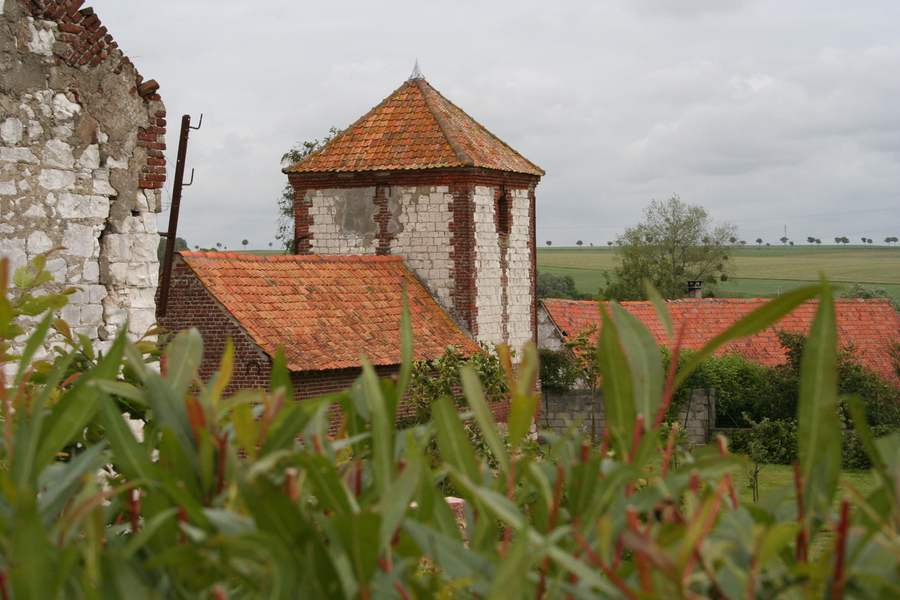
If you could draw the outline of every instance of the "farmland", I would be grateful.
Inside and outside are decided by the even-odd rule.
[[[734,276],[716,289],[719,297],[773,297],[781,293],[818,280],[819,274],[823,273],[831,282],[847,284],[859,283],[883,288],[900,299],[900,247],[876,246],[780,246],[758,247],[749,245],[734,252],[735,269]],[[615,247],[593,248],[564,247],[560,248],[537,248],[538,270],[572,276],[579,291],[594,293],[605,283],[603,271],[612,272],[616,264],[616,251]]]

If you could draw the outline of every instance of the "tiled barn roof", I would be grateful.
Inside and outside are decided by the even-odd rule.
[[[544,171],[526,159],[491,133],[434,89],[422,78],[408,80],[381,103],[319,150],[308,157],[284,169],[285,173],[345,172],[383,170],[403,170],[460,167],[477,167],[542,176]]]
[[[856,349],[858,361],[892,381],[897,381],[888,348],[900,339],[900,317],[886,300],[835,299],[838,342],[841,346],[853,345]],[[744,316],[768,301],[764,299],[686,299],[667,302],[676,336],[681,326],[685,324],[683,347],[687,349],[699,349],[707,342]],[[718,353],[735,352],[754,362],[769,366],[784,363],[786,356],[775,334],[777,330],[807,333],[817,309],[817,301],[810,301],[801,305],[770,328],[752,336],[727,343]],[[597,302],[545,299],[542,303],[567,341],[592,325],[600,326]],[[621,302],[622,307],[640,319],[653,334],[659,344],[667,344],[666,333],[650,302]]]
[[[397,364],[401,362],[400,318],[404,285],[407,290],[414,340],[414,358],[428,360],[439,357],[447,345],[459,345],[466,354],[479,351],[478,346],[457,328],[397,256],[317,256],[281,255],[263,256],[233,253],[182,251],[181,256],[207,289],[264,351],[272,357],[282,345],[289,369],[293,371],[336,369],[360,366],[360,354],[375,366]]]

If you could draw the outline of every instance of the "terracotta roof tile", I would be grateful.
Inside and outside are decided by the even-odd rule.
[[[402,291],[406,286],[412,322],[416,359],[430,360],[439,357],[447,345],[459,345],[467,353],[479,351],[478,346],[455,326],[397,256],[263,256],[229,253],[183,251],[179,254],[204,285],[267,354],[273,356],[279,346],[283,347],[288,366],[293,371],[336,369],[360,366],[360,353],[375,365],[399,364],[401,358],[399,324],[402,305]]]
[[[893,369],[889,349],[900,337],[900,317],[886,300],[836,299],[835,304],[839,344],[843,346],[854,345],[860,362],[890,380],[897,382],[896,374]],[[675,332],[684,326],[684,348],[697,349],[747,314],[766,303],[766,299],[686,299],[667,302]],[[782,363],[787,359],[775,333],[778,330],[807,333],[817,309],[817,301],[810,301],[801,305],[770,328],[752,336],[729,342],[718,353],[735,352],[754,362],[770,366]],[[542,303],[567,341],[592,325],[600,326],[597,302],[544,299]],[[650,302],[622,302],[621,306],[640,319],[660,344],[668,344],[665,332]]]
[[[544,171],[520,155],[440,94],[423,79],[414,79],[404,83],[379,105],[334,138],[330,143],[303,160],[284,169],[284,173],[370,171],[375,170],[404,170],[471,166],[542,176]]]

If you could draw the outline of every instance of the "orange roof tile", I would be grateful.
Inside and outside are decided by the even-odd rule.
[[[478,352],[478,346],[455,325],[397,256],[294,256],[282,255],[264,256],[229,253],[184,251],[179,254],[204,285],[267,354],[274,357],[277,347],[283,347],[288,367],[293,371],[336,369],[360,366],[360,353],[375,365],[398,364],[401,360],[399,324],[402,306],[402,291],[406,286],[414,338],[414,358],[428,360],[439,357],[448,345],[462,346],[465,353]]]
[[[478,167],[543,176],[544,171],[520,155],[440,94],[423,79],[409,79],[380,104],[338,135],[319,151],[284,169],[285,173],[370,171],[377,170],[402,170],[459,167]]]
[[[890,380],[897,382],[889,351],[891,345],[900,339],[900,317],[886,300],[835,299],[835,306],[839,345],[844,346],[854,345],[860,362]],[[667,302],[675,333],[684,325],[683,348],[699,349],[707,342],[747,314],[766,303],[766,299],[686,299]],[[807,333],[817,309],[817,301],[809,301],[800,306],[769,328],[752,336],[732,341],[719,350],[719,354],[731,352],[739,354],[754,362],[769,366],[784,363],[786,356],[775,334],[777,330]],[[592,325],[600,326],[597,302],[545,299],[541,302],[567,341]],[[668,344],[665,331],[650,302],[621,302],[622,307],[640,319],[652,333],[659,344]]]

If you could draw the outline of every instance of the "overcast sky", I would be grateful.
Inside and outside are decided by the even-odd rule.
[[[169,205],[181,114],[190,114],[194,125],[203,113],[202,129],[191,133],[186,166],[195,169],[194,184],[185,189],[178,232],[192,247],[221,244],[235,250],[246,237],[254,250],[274,242],[277,198],[286,181],[279,157],[296,142],[324,137],[331,126],[347,127],[401,85],[410,74],[417,58],[428,83],[500,138],[547,172],[537,189],[538,243],[601,245],[640,221],[648,201],[678,194],[686,203],[703,205],[715,220],[736,223],[741,239],[776,243],[783,234],[803,245],[809,235],[833,243],[834,236],[868,237],[881,244],[886,236],[900,236],[900,1],[686,0],[579,1],[400,1],[92,0],[90,4],[145,79],[157,79],[168,114],[167,155],[171,163],[163,204]],[[167,211],[159,218],[160,230],[168,229]]]

